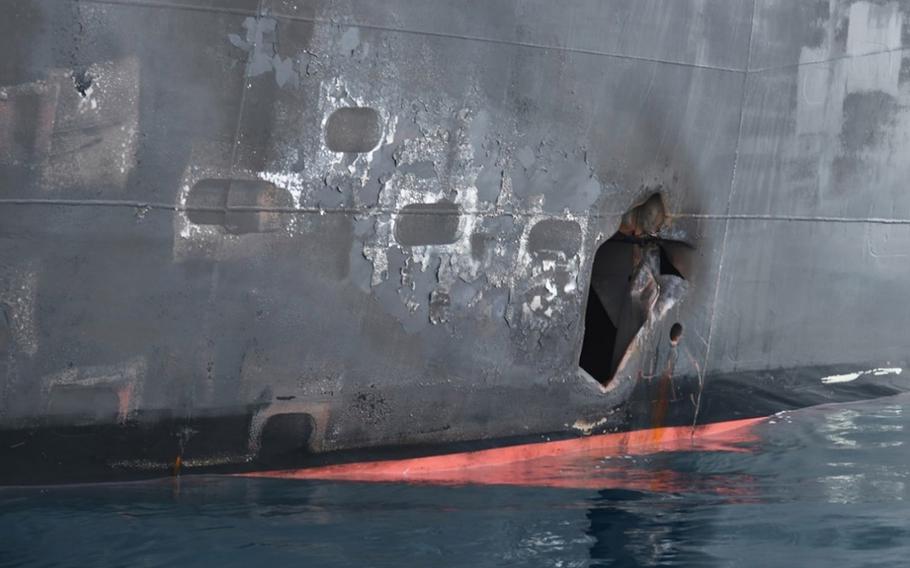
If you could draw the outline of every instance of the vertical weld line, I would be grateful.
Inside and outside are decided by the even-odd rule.
[[[243,67],[242,90],[240,103],[238,113],[237,125],[233,142],[230,165],[232,175],[236,175],[236,166],[237,156],[244,116],[245,104],[248,88],[249,78],[247,75],[250,54],[247,54],[247,61]],[[258,0],[254,17],[258,20],[263,16],[263,0]]]
[[[244,65],[241,98],[238,113],[237,124],[233,141],[230,164],[232,176],[236,174],[236,165],[238,150],[243,122],[243,118],[247,89],[248,79],[246,71],[246,65]]]
[[[704,379],[699,381],[698,401],[693,418],[693,431],[696,426],[701,405],[701,399],[706,378],[710,369],[710,359],[713,343],[713,336],[718,308],[718,303],[724,265],[732,205],[735,191],[745,115],[745,105],[750,72],[753,41],[756,23],[756,0],[753,0],[748,44],[747,61],[743,75],[742,93],[740,107],[739,127],[736,144],[730,186],[725,215],[719,262],[715,282],[715,288],[712,302],[704,364],[702,372]]]
[[[246,96],[248,88],[247,63],[243,68],[241,100],[239,105],[237,122],[231,155],[230,167],[232,176],[236,175],[236,166],[237,152],[239,145],[244,113]],[[216,293],[219,276],[219,263],[216,262],[213,267],[208,302],[211,302]],[[194,386],[191,396],[191,400],[187,414],[187,423],[191,422],[195,415],[194,409],[196,399],[199,394]],[[206,310],[206,316],[202,324],[204,332],[210,331],[212,326],[210,315],[214,310]],[[258,0],[254,17],[258,20],[262,16],[264,0]],[[215,392],[206,392],[205,396],[215,397]],[[217,350],[212,346],[212,362]]]

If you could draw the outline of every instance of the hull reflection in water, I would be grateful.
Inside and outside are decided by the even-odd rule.
[[[246,476],[274,478],[382,482],[414,482],[418,483],[516,485],[588,489],[615,488],[669,492],[692,489],[691,481],[682,480],[673,471],[650,471],[624,465],[608,465],[603,463],[604,458],[621,458],[665,452],[749,451],[747,444],[759,441],[752,428],[764,419],[746,419],[697,427],[675,427],[593,436],[585,438],[419,458],[333,465],[324,467],[252,473]],[[701,479],[701,484],[711,488],[710,479]]]
[[[779,566],[903,566],[910,552],[910,533],[906,521],[910,512],[910,459],[905,438],[910,425],[910,395],[856,404],[829,406],[791,412],[728,434],[743,438],[698,438],[692,446],[646,454],[646,450],[668,450],[674,448],[635,446],[604,459],[611,452],[569,453],[513,464],[510,475],[539,483],[557,475],[579,482],[578,489],[497,485],[406,483],[370,483],[204,476],[117,484],[0,489],[0,566],[216,566],[281,565],[333,567],[440,566],[474,568],[490,566],[756,567]]]

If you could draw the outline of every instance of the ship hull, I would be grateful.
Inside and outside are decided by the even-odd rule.
[[[250,472],[419,456],[768,416],[781,410],[895,394],[906,385],[906,258],[910,253],[909,76],[902,43],[908,5],[836,0],[809,7],[782,0],[586,1],[569,6],[509,1],[466,7],[460,2],[290,2],[282,0],[82,1],[35,0],[1,3],[0,152],[0,483],[119,479],[196,472]]]

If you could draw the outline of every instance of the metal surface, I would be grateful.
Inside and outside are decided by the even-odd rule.
[[[73,477],[79,468],[101,477],[216,466],[253,468],[273,458],[303,463],[339,452],[607,432],[755,415],[711,398],[712,384],[738,383],[743,392],[776,393],[782,407],[900,391],[910,306],[904,301],[910,240],[909,64],[903,46],[910,24],[910,2],[753,0],[418,1],[162,0],[0,0],[0,459],[0,479],[22,483],[38,470],[55,480]],[[646,309],[611,377],[598,381],[579,370],[586,306],[596,251],[623,228],[623,216],[658,193],[666,210],[635,248],[638,258],[662,247],[685,286],[671,286],[656,264],[638,264]],[[866,370],[852,383],[828,385],[821,378]]]

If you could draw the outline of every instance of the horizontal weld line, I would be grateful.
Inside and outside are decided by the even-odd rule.
[[[674,218],[684,218],[718,220],[746,220],[769,221],[800,222],[858,223],[898,225],[910,225],[910,219],[888,218],[864,218],[821,216],[773,215],[751,214],[701,214],[683,213],[670,216]]]
[[[0,204],[92,207],[115,207],[158,210],[177,212],[248,212],[306,214],[341,214],[358,215],[385,214],[408,215],[471,215],[567,218],[566,214],[526,211],[498,210],[435,211],[431,210],[415,211],[374,207],[354,208],[347,207],[335,208],[302,207],[292,208],[275,208],[252,206],[208,207],[189,207],[172,204],[137,201],[18,198],[0,198]],[[910,225],[910,219],[890,218],[867,218],[754,214],[715,214],[678,213],[669,215],[673,219],[742,220],[800,222],[864,223],[875,224]],[[605,218],[613,218],[624,215],[624,211],[587,214],[588,219]]]
[[[834,62],[855,59],[859,59],[877,55],[893,53],[902,53],[910,48],[901,46],[903,47],[886,49],[882,50],[859,54],[845,54],[816,61],[810,61],[800,62],[764,67],[749,69],[747,73],[761,73],[770,71],[774,71],[813,65],[819,65]]]
[[[352,208],[348,207],[334,208],[303,207],[291,208],[248,206],[210,207],[189,207],[172,204],[137,201],[113,200],[40,199],[18,198],[0,198],[0,204],[20,205],[93,207],[109,207],[169,211],[174,212],[252,212],[324,215],[324,214],[373,215],[385,214],[408,215],[441,215],[445,216],[460,215],[515,216],[565,218],[565,214],[538,212],[502,210],[485,210],[435,211],[431,210],[415,211],[374,207]],[[617,217],[624,213],[603,213],[587,216],[591,218],[604,217]]]
[[[69,0],[73,2],[79,2],[126,7],[156,8],[215,13],[252,17],[272,17],[278,20],[296,21],[347,28],[355,27],[383,31],[480,42],[529,48],[559,51],[687,67],[701,69],[750,74],[814,65],[890,53],[903,52],[910,48],[902,47],[854,55],[846,54],[816,61],[810,61],[747,69],[741,68],[717,66],[606,52],[589,49],[513,41],[494,38],[400,28],[363,23],[346,23],[329,20],[277,13],[261,14],[254,10],[196,5],[171,2],[154,2],[147,0]]]
[[[121,207],[152,209],[162,209],[176,211],[180,210],[181,206],[170,204],[145,202],[141,201],[109,200],[90,200],[68,199],[24,198],[1,198],[0,204],[25,205],[75,206]]]
[[[170,9],[220,13],[258,17],[266,16],[279,20],[293,21],[348,28],[360,28],[378,31],[471,41],[494,44],[590,55],[687,67],[728,72],[743,73],[745,69],[709,65],[606,52],[589,49],[514,41],[487,37],[401,28],[364,23],[346,23],[323,19],[277,13],[259,14],[252,10],[232,9],[174,3],[153,2],[137,0],[133,2],[118,0],[82,0],[88,3]]]
[[[243,16],[252,16],[254,17],[258,15],[256,10],[247,10],[240,8],[231,8],[211,6],[196,5],[170,2],[156,2],[145,0],[135,0],[131,1],[119,0],[70,0],[71,2],[110,5],[125,7],[158,8],[188,11],[204,12]]]
[[[287,14],[272,14],[271,16],[281,20],[300,21],[310,23],[348,28],[353,27],[397,33],[420,35],[432,37],[454,39],[543,50],[548,50],[589,55],[686,67],[737,73],[744,73],[743,69],[684,62],[624,54],[606,52],[589,49],[528,42],[522,42],[479,36],[472,36],[459,34],[383,26],[375,24],[351,24]]]

